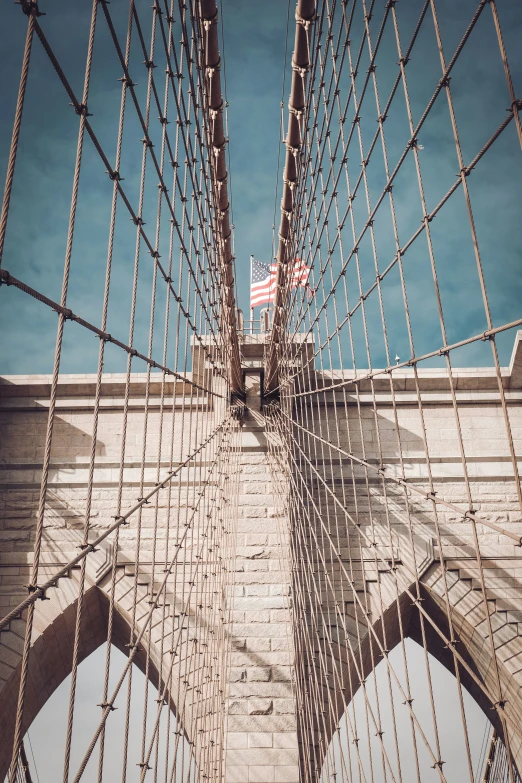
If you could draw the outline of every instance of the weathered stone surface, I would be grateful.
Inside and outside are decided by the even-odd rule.
[[[226,783],[295,783],[299,779],[296,707],[293,692],[293,637],[290,622],[291,580],[288,565],[288,525],[277,506],[268,459],[267,441],[258,421],[247,415],[244,426],[235,562],[231,566],[231,627],[227,629],[231,646],[226,735]],[[484,577],[493,638],[507,710],[515,725],[522,725],[519,693],[522,686],[522,553],[511,541],[480,523],[477,529],[483,568],[478,570],[473,527],[457,513],[440,506],[436,524],[432,504],[420,495],[410,505],[412,523],[431,548],[422,580],[426,607],[437,616],[445,611],[446,592],[453,610],[453,626],[485,684],[493,690],[491,646],[480,586]],[[0,447],[0,606],[4,612],[25,597],[32,555],[46,417],[44,381],[36,399],[27,390],[35,380],[12,381],[13,395],[0,400],[0,423],[4,428]],[[459,415],[474,507],[485,520],[522,536],[521,517],[500,402],[486,370],[456,371]],[[85,377],[80,381],[64,378],[51,457],[51,477],[41,574],[48,576],[76,554],[83,524],[90,443],[92,400],[87,394],[93,379]],[[397,433],[388,387],[376,384],[378,418],[374,415],[371,395],[362,385],[360,413],[353,395],[345,408],[341,395],[322,412],[322,427],[329,418],[330,432],[340,431],[341,447],[360,455],[364,440],[366,458],[374,464],[382,462],[388,476],[401,475],[399,440],[407,479],[413,485],[426,488],[427,476],[422,429],[411,372],[397,373]],[[349,525],[337,533],[340,556],[354,567],[355,592],[347,586],[333,556],[329,561],[337,601],[345,600],[338,614],[325,603],[320,609],[332,638],[344,644],[345,634],[357,644],[354,628],[358,601],[366,601],[374,626],[384,614],[389,645],[398,640],[397,616],[387,611],[395,599],[393,576],[354,546]],[[27,725],[70,670],[78,571],[73,571],[36,610],[33,644],[37,653],[30,668]],[[344,508],[357,518],[362,529],[391,530],[393,547],[384,536],[376,544],[384,557],[396,552],[400,559],[399,577],[411,576],[412,557],[402,490],[389,481],[385,497],[380,477],[369,475],[368,492],[364,470],[345,460],[323,471],[334,494],[349,486],[357,489],[343,498]],[[465,510],[468,506],[450,392],[443,372],[424,370],[419,375],[424,405],[426,436],[437,495]],[[101,530],[112,521],[118,480],[121,433],[122,397],[113,392],[101,410],[91,515],[92,528]],[[148,560],[140,564],[139,613],[144,614],[149,597],[155,524],[158,563],[171,553],[174,519],[167,520],[165,500],[158,496],[157,510],[145,508],[142,517],[142,551]],[[17,620],[0,637],[0,736],[7,732],[7,714],[2,705],[13,705],[24,632],[24,620]],[[130,411],[122,504],[126,509],[135,503],[140,480],[144,397],[135,395]],[[104,640],[110,583],[107,576],[97,584],[93,566],[82,630],[82,659]],[[132,606],[136,521],[121,531],[115,598],[123,619]],[[145,486],[154,485],[160,438],[160,409],[152,400],[146,445]],[[522,395],[516,386],[511,387],[508,408],[517,455],[522,449]],[[175,429],[175,460],[179,459],[182,440],[189,435],[189,417]],[[157,673],[161,667],[159,627],[152,643],[152,666]],[[363,627],[362,666],[369,672],[373,660]],[[323,504],[333,502],[318,481],[310,489]],[[182,487],[176,505],[185,512],[194,501]],[[160,467],[169,470],[168,440],[161,441]],[[115,635],[122,647],[128,642],[128,626],[122,622]],[[522,756],[521,742],[514,736],[511,747],[520,763]],[[302,534],[311,553],[316,545],[311,531]],[[414,637],[420,633],[414,621],[405,631]],[[474,693],[490,716],[492,707]],[[311,572],[315,560],[303,558]],[[504,372],[506,389],[512,381]]]

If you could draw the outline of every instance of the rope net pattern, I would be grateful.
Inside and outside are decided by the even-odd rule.
[[[516,717],[518,696],[508,697],[497,630],[499,625],[490,591],[491,541],[515,558],[520,541],[521,486],[513,429],[497,347],[498,336],[521,325],[520,318],[506,322],[492,317],[481,241],[473,212],[473,179],[507,136],[520,164],[521,122],[497,2],[467,3],[458,21],[463,35],[457,41],[451,7],[439,0],[414,4],[299,0],[297,7],[277,261],[279,286],[272,313],[272,335],[266,349],[266,387],[272,464],[280,511],[289,521],[297,713],[302,780],[478,780],[477,758],[464,685],[484,705],[505,745],[498,779],[515,780],[521,727]],[[498,406],[503,456],[510,463],[505,514],[479,513],[480,482],[472,463],[477,452],[468,428],[461,372],[454,369],[455,351],[482,342],[488,345],[493,395]],[[470,52],[503,70],[501,114],[489,120],[495,129],[474,150],[462,144],[454,95],[463,96],[471,78],[462,63]],[[471,258],[466,285],[478,294],[466,310],[469,323],[455,322],[440,281],[452,266],[439,231],[458,234],[453,214],[460,217],[459,259]],[[436,465],[450,451],[433,442],[437,413],[430,404],[430,388],[444,389],[458,481],[444,482]],[[458,619],[457,605],[479,627],[489,675],[469,654],[471,629]],[[310,268],[309,290],[293,287],[291,272],[297,257]],[[455,680],[446,692],[431,655],[443,661]],[[424,154],[424,144],[443,138],[448,145],[443,154]],[[450,700],[457,724],[449,743],[444,731]],[[477,51],[477,28],[488,31],[489,49]],[[473,579],[473,607],[462,594],[463,578]],[[453,767],[446,753],[458,744],[462,768]],[[445,159],[455,161],[450,180],[444,180]],[[467,331],[477,318],[484,326],[476,333]],[[459,567],[458,554],[466,553],[466,571]],[[419,217],[412,229],[404,210]],[[419,644],[423,654],[415,654],[409,636]]]
[[[490,605],[490,543],[510,561],[521,543],[522,493],[510,407],[496,342],[522,324],[522,317],[496,320],[492,314],[471,189],[475,174],[507,135],[522,145],[520,110],[496,0],[474,2],[461,39],[448,50],[443,33],[448,7],[438,0],[408,5],[397,0],[298,0],[279,239],[277,291],[266,348],[264,417],[278,514],[287,524],[296,710],[301,781],[415,781],[452,779],[444,752],[443,724],[449,701],[434,673],[433,655],[451,671],[460,758],[467,778],[517,782],[522,756],[522,710],[505,679],[507,642],[499,633],[512,622]],[[22,652],[12,722],[7,737],[10,783],[27,772],[22,739],[31,720],[29,676],[45,600],[60,595],[72,613],[69,695],[63,759],[63,782],[106,778],[108,747],[121,747],[121,776],[158,781],[224,780],[225,693],[230,661],[230,605],[240,469],[241,370],[226,163],[226,107],[221,88],[216,3],[212,0],[131,0],[123,16],[119,4],[93,0],[86,38],[81,94],[49,37],[50,23],[35,0],[21,0],[27,29],[0,224],[1,296],[13,288],[58,319],[30,564],[25,595],[0,621],[0,631],[16,639]],[[54,297],[9,267],[8,215],[16,208],[16,166],[35,47],[45,58],[77,124],[77,143],[70,172],[72,185],[60,297]],[[59,416],[65,334],[80,329],[100,338],[89,423],[89,456],[80,516],[69,537],[70,557],[47,560],[46,524],[51,516],[53,447]],[[503,453],[509,468],[503,489],[508,509],[494,517],[481,511],[454,354],[482,342],[491,353],[493,393],[501,415]],[[101,316],[97,322],[68,305],[87,149],[104,175],[110,197]],[[489,25],[506,103],[488,138],[468,155],[461,142],[454,97],[460,67],[480,25]],[[448,317],[440,277],[449,265],[437,250],[436,221],[458,205],[463,209],[481,324],[471,335]],[[104,685],[97,697],[101,717],[75,762],[78,673],[86,624],[98,585],[103,589]],[[441,481],[431,437],[430,360],[439,360],[457,449],[458,482]],[[426,192],[422,137],[444,104],[456,175],[434,201]],[[98,59],[108,47],[117,64],[122,94],[110,144],[99,130],[91,80]],[[109,384],[119,385],[114,490],[102,497],[94,488]],[[132,244],[128,333],[107,328],[121,291],[113,285],[120,235]],[[494,739],[478,767],[468,720],[470,692],[492,719]],[[427,35],[435,48],[438,74],[414,102],[415,64]],[[411,281],[411,256],[427,271],[420,286],[437,324],[428,347],[418,316],[418,287]],[[146,673],[139,748],[131,743],[130,726],[136,700],[135,663]],[[290,273],[297,257],[310,268],[309,289],[293,288]],[[102,371],[114,351],[125,358],[125,373],[109,380]],[[146,298],[147,346],[138,351],[137,313]],[[404,390],[416,430],[415,449],[407,439]],[[473,657],[469,623],[481,633],[480,656]],[[114,709],[124,712],[121,735],[110,735]],[[403,214],[405,199],[419,222],[412,231]],[[412,651],[412,638],[421,650],[422,685]],[[126,650],[125,665],[117,667],[111,644]],[[395,358],[391,339],[400,342],[409,358]],[[157,695],[157,711],[147,709],[149,688]],[[126,176],[131,160],[138,161],[138,178]],[[469,603],[465,622],[455,608]],[[450,529],[459,522],[459,546]]]
[[[107,748],[119,747],[121,779],[151,776],[167,781],[221,778],[226,683],[229,565],[233,555],[238,473],[238,406],[229,402],[240,381],[227,179],[224,103],[221,93],[217,9],[213,0],[188,3],[160,0],[152,5],[131,0],[126,9],[93,0],[83,53],[83,92],[76,92],[77,70],[70,74],[48,39],[54,20],[35,2],[22,1],[20,10],[27,16],[27,32],[0,225],[0,256],[11,257],[6,236],[9,212],[16,207],[14,185],[23,111],[36,47],[47,56],[64,101],[77,114],[77,145],[72,167],[72,193],[66,234],[62,290],[58,301],[1,268],[2,295],[13,287],[56,312],[58,323],[53,371],[49,381],[49,410],[43,443],[41,482],[26,596],[0,622],[2,632],[17,635],[22,654],[14,720],[1,742],[10,759],[9,783],[20,780],[23,736],[30,721],[29,673],[36,660],[33,645],[46,598],[69,595],[73,614],[69,699],[63,758],[63,780],[104,779]],[[49,562],[46,528],[52,518],[52,456],[60,403],[60,367],[66,330],[81,328],[101,338],[89,419],[90,443],[85,491],[73,500],[81,520],[71,532],[68,557],[59,554]],[[68,289],[73,267],[73,252],[86,158],[105,175],[111,204],[106,214],[106,258],[101,319],[95,324],[68,307]],[[81,736],[81,755],[71,753],[76,741],[78,667],[85,647],[85,623],[91,611],[94,553],[106,552],[105,582],[105,666],[102,692],[96,694],[100,717],[92,736]],[[120,376],[116,449],[117,478],[105,496],[96,489],[100,439],[108,425],[104,405],[104,365],[110,350],[123,352],[127,370]],[[97,62],[108,64],[108,51],[116,64],[122,92],[112,133],[98,123],[96,98],[90,96],[91,78]],[[122,293],[113,279],[122,241],[127,243],[127,266],[132,269],[127,337],[123,319],[116,319],[118,334],[110,335],[107,325]],[[146,674],[140,742],[133,746],[128,735],[137,697],[132,675],[135,662]],[[138,352],[137,310],[148,297],[148,349]],[[111,716],[116,708],[125,713],[119,736],[111,736]],[[133,411],[137,377],[143,409],[137,420]],[[124,667],[110,654],[114,643],[127,652]],[[154,712],[147,711],[149,689],[154,687],[157,697]],[[137,176],[125,177],[134,161],[139,161]],[[145,78],[145,90],[136,85]]]

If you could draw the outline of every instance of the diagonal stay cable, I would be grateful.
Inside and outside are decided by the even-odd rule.
[[[84,118],[84,127],[104,164],[109,178],[116,183],[117,189],[133,221],[138,228],[141,236],[150,254],[180,307],[202,349],[207,356],[210,363],[215,366],[220,375],[224,374],[214,362],[206,345],[198,334],[195,326],[190,319],[190,315],[181,304],[182,300],[175,290],[172,283],[159,260],[159,256],[143,228],[144,223],[141,216],[136,214],[121,184],[121,174],[113,169],[87,117],[87,109],[79,102],[44,33],[38,22],[35,19],[35,30],[47,54],[65,89],[77,114]],[[182,246],[182,250],[188,259],[188,254],[183,237],[180,232],[170,200],[166,199]],[[161,177],[161,183],[165,194],[166,188]],[[203,308],[207,306],[201,298]],[[153,157],[158,169],[157,160]],[[150,143],[148,137],[146,143]]]
[[[473,521],[478,524],[482,524],[515,541],[517,546],[522,546],[522,536],[513,533],[480,516],[472,509],[464,510],[450,502],[436,496],[436,493],[421,487],[413,485],[404,478],[387,474],[385,466],[378,466],[360,458],[319,436],[290,418],[280,407],[278,412],[283,416],[294,426],[323,444],[333,449],[343,456],[360,465],[379,474],[383,478],[405,488],[407,493],[412,492],[421,496],[435,505],[440,505],[458,513],[465,520]]]
[[[427,223],[431,222],[453,194],[462,184],[461,174],[430,214],[426,215],[421,225],[394,256],[388,265],[378,277],[381,283],[415,241],[425,230]],[[381,203],[379,198],[347,258],[343,262],[342,266],[332,286],[305,333],[305,337],[312,333],[313,327],[319,320],[321,314],[334,294],[338,285],[346,273],[346,269],[351,259],[358,250],[367,230],[369,229]],[[354,306],[327,337],[325,341],[303,365],[303,369],[311,363],[328,341],[338,334],[378,284],[376,279],[362,295]],[[514,117],[514,110],[510,109],[508,115],[480,151],[465,169],[465,176],[469,176],[477,164],[494,142],[508,126]],[[333,252],[337,244],[340,234],[351,208],[349,204],[338,227],[336,236],[332,244],[329,248],[329,253]],[[390,367],[388,371],[392,371],[395,367],[410,366],[414,361],[418,361],[441,354],[437,351],[417,359],[413,358],[408,362]],[[321,281],[328,266],[326,263],[320,273],[317,283]],[[298,334],[297,330],[304,319],[304,313],[296,324],[294,335]],[[458,342],[456,348],[466,343]],[[390,176],[390,184],[396,172]],[[382,197],[386,194],[387,190],[383,190]],[[447,350],[451,350],[453,346],[449,346]],[[296,375],[290,376],[289,381]],[[513,324],[518,326],[518,321]],[[480,337],[471,340],[484,338]]]
[[[470,337],[419,356],[415,356],[408,360],[363,374],[355,378],[347,379],[331,385],[296,393],[292,397],[302,397],[345,388],[351,385],[357,385],[366,380],[370,380],[376,377],[384,374],[388,374],[392,375],[394,371],[407,368],[412,367],[428,359],[443,356],[451,351],[478,341],[485,341],[494,338],[494,336],[503,332],[518,327],[522,325],[522,317],[513,321],[491,329],[487,329],[480,333]],[[289,383],[296,376],[291,376],[285,383]]]
[[[107,332],[95,326],[74,313],[68,308],[62,306],[45,295],[14,277],[7,270],[1,269],[0,274],[0,285],[12,285],[51,308],[55,311],[64,315],[65,319],[77,323],[97,335],[103,340],[111,343],[121,348],[130,355],[146,362],[149,366],[157,369],[208,394],[222,398],[222,395],[198,384],[182,374],[159,363],[122,342]]]
[[[482,12],[488,0],[481,0],[475,13],[451,60],[448,64],[426,108],[394,169],[381,192],[354,246],[346,259],[335,283],[308,329],[307,335],[318,320],[319,315],[325,307],[336,286],[340,280],[350,259],[356,253],[363,238],[370,227],[380,206],[391,187],[408,153],[416,145],[418,135],[437,98],[443,89],[453,68]],[[520,102],[516,101],[508,110],[508,115],[476,157],[465,169],[465,177],[469,174],[480,159],[517,114]],[[405,247],[401,251],[401,255],[425,227],[426,221],[430,221],[456,189],[463,183],[459,172],[459,178],[437,206],[432,214],[425,216],[422,225]],[[336,247],[340,234],[351,208],[350,202],[339,224],[334,242],[328,249],[330,254]],[[305,316],[305,311],[296,324],[294,336]],[[319,280],[321,280],[328,265],[321,269]],[[318,239],[318,243],[327,222],[323,220],[323,226]],[[380,134],[377,130],[371,148]],[[357,188],[362,179],[362,172],[358,179]],[[392,262],[393,265],[397,259],[397,255]],[[334,197],[332,193],[330,207]],[[368,156],[364,162],[368,163]],[[314,258],[317,251],[317,243]]]
[[[157,483],[151,491],[143,497],[123,515],[115,517],[115,522],[111,525],[92,542],[83,547],[80,553],[57,572],[43,584],[36,587],[27,598],[0,620],[0,631],[6,627],[11,620],[18,619],[23,611],[38,600],[45,597],[46,590],[52,587],[57,587],[57,582],[60,578],[68,576],[71,569],[77,565],[88,555],[96,550],[96,547],[115,531],[127,523],[129,518],[146,504],[162,489],[166,487],[182,470],[190,464],[193,460],[216,436],[228,423],[232,417],[233,406],[230,407],[228,416],[219,424],[208,438],[183,462],[174,469],[168,472],[167,476],[161,481]]]
[[[165,575],[151,603],[150,609],[134,642],[131,647],[128,659],[110,698],[104,706],[102,717],[76,775],[73,783],[77,783],[81,778],[109,714],[114,708],[114,703],[137,653],[141,642],[150,624],[160,598],[166,587],[167,583],[182,547],[184,541],[192,525],[209,482],[209,478],[219,463],[222,455],[222,446],[220,446],[208,474],[204,489],[199,492],[197,500],[189,520],[185,525],[185,529],[175,546],[176,550],[168,566],[165,570]],[[201,558],[197,558],[196,566],[191,573],[190,586],[183,612],[183,617],[187,612],[192,592],[196,583],[195,574],[201,564]],[[183,632],[183,624],[181,624],[178,633],[177,641],[173,648],[175,650]],[[212,517],[210,514],[206,527],[205,534],[212,525]],[[228,417],[225,423],[229,424],[234,421],[232,417]],[[205,535],[201,547],[206,547]],[[172,654],[171,667],[174,659]]]
[[[375,544],[364,531],[361,526],[357,524],[310,461],[297,440],[293,439],[301,455],[344,515],[357,529],[359,534],[366,540],[369,546],[373,547],[379,560],[387,566],[387,562],[377,550]],[[470,677],[496,708],[503,710],[503,716],[518,733],[519,729],[512,717],[505,712],[504,705],[498,704],[485,683],[477,675],[465,658],[453,645],[454,655]],[[399,578],[398,571],[393,571],[393,577],[398,586],[401,577],[402,583],[401,588],[412,601],[424,618],[447,646],[452,645],[451,641],[441,629],[438,624],[423,607],[420,599],[415,596],[402,576]],[[352,577],[348,574],[337,546],[334,543],[321,515],[317,509],[317,516],[333,553],[336,557],[344,576],[352,586],[357,603],[361,603],[354,585]],[[369,628],[383,656],[387,655],[376,631],[370,623]],[[305,488],[310,499],[311,505],[316,506],[308,486],[305,482]]]

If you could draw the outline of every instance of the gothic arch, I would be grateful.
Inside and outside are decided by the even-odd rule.
[[[39,602],[35,614],[33,637],[29,659],[28,677],[23,724],[23,733],[27,732],[35,718],[58,687],[71,672],[74,634],[77,610],[77,584],[74,578],[65,581],[64,590],[60,587],[49,596],[49,601]],[[0,634],[0,649],[9,656],[14,665],[0,692],[0,780],[4,779],[10,765],[17,705],[21,666],[21,656],[25,624],[23,620],[16,620],[11,623],[11,627]],[[85,590],[81,619],[78,665],[106,641],[109,612],[109,597],[102,587],[93,584]],[[127,656],[131,624],[131,618],[116,600],[113,620],[112,643]],[[159,675],[159,651],[153,639],[151,644],[148,677],[154,687],[158,687]],[[133,661],[142,672],[146,674],[146,648],[142,642]],[[133,586],[130,577],[123,577],[129,583],[122,591],[123,595]],[[177,713],[177,706],[172,699],[170,706],[173,712]],[[185,736],[190,739],[184,726]]]
[[[328,716],[327,707],[335,703],[329,696],[334,689],[338,694],[336,714],[325,718],[322,725],[316,721],[313,741],[303,733],[311,729],[305,728],[298,711],[299,741],[302,748],[315,748],[316,758],[307,760],[304,752],[300,754],[300,764],[310,763],[309,771],[301,770],[304,779],[319,779],[327,751],[336,730],[350,704],[360,690],[360,674],[366,680],[382,660],[381,648],[391,652],[401,641],[401,623],[404,636],[423,646],[421,627],[418,610],[412,605],[411,594],[415,594],[415,588],[412,584],[409,590],[403,592],[398,601],[391,601],[384,613],[373,622],[371,632],[368,628],[351,658],[341,640],[346,629],[350,633],[350,623],[330,625],[330,640],[323,638],[321,644],[324,657],[328,660],[328,681],[323,674],[322,692],[325,707],[316,714]],[[489,720],[499,736],[504,741],[504,727],[493,696],[498,692],[489,639],[485,639],[485,617],[471,624],[464,614],[452,605],[452,621],[458,641],[457,649],[470,670],[485,687],[487,694],[463,665],[459,669],[462,684]],[[519,696],[522,680],[514,669],[512,661],[522,657],[522,637],[506,623],[495,630],[493,635],[508,728],[510,748],[517,770],[522,769],[522,732],[518,729],[522,724],[522,704]],[[440,592],[440,565],[436,564],[429,570],[421,586],[423,608],[446,638],[450,639],[444,599]],[[452,651],[429,622],[425,620],[424,627],[427,651],[451,674],[455,675],[454,661]],[[460,604],[472,588],[466,579],[458,577],[452,580],[452,602]],[[510,643],[510,660],[498,653]],[[339,677],[342,681],[343,688],[339,688]]]

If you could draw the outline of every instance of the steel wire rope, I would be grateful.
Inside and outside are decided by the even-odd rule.
[[[79,118],[79,127],[73,177],[72,191],[67,233],[60,306],[66,307],[78,197],[79,184],[87,110],[94,39],[96,12],[96,3],[93,3],[84,77],[82,104],[76,107]],[[33,553],[33,561],[28,588],[29,592],[36,590],[41,551],[49,472],[57,389],[65,320],[61,312],[58,321],[48,419],[47,423],[38,512]],[[24,712],[30,649],[34,615],[33,603],[28,608],[22,657],[19,689],[10,775],[10,783],[14,783],[17,760],[22,739],[22,724]],[[38,35],[39,26],[33,14],[33,22]],[[18,112],[14,122],[19,122]]]
[[[131,94],[141,126],[144,132],[144,150],[149,150],[152,161],[160,182],[160,190],[164,196],[175,227],[178,228],[178,235],[183,246],[184,255],[188,258],[187,248],[183,239],[179,233],[179,229],[160,167],[149,136],[148,125],[143,116],[134,88],[134,84],[129,74],[110,14],[107,8],[107,4],[103,2],[102,7],[124,74],[125,83]],[[177,296],[170,282],[166,280],[166,275],[159,261],[159,257],[144,233],[140,231],[144,238],[150,253],[159,267],[164,278],[171,288],[173,295]],[[157,99],[157,94],[153,77],[153,60],[148,59],[145,48],[146,66],[148,70],[148,78],[151,92],[154,84],[154,94]],[[138,16],[134,5],[132,5],[132,14],[143,49],[144,43]],[[139,228],[143,225],[141,215],[141,208],[137,217]],[[190,323],[197,340],[199,337],[192,323]],[[189,266],[190,273],[194,276],[194,271],[190,263]],[[199,338],[203,350],[208,354],[206,348]],[[190,322],[188,310],[185,316]],[[207,313],[207,323],[211,323]],[[155,3],[153,9],[159,8]],[[211,355],[208,360],[213,363]],[[153,16],[156,17],[156,9]]]
[[[437,97],[443,89],[444,82],[448,77],[451,71],[482,11],[485,3],[480,2],[476,12],[457,48],[452,58],[429,103],[416,127],[412,138],[415,139]],[[374,208],[365,225],[352,251],[343,265],[343,270],[356,249],[369,226],[389,187],[393,181],[409,150],[413,148],[409,143],[405,149],[385,187],[381,193]],[[497,132],[483,150],[479,154],[479,159],[502,131],[509,123],[513,119],[514,109],[511,108],[510,115],[502,124]],[[418,29],[416,29],[409,47],[410,50],[418,33]],[[372,142],[372,150],[379,133],[379,129],[376,133]],[[350,210],[349,204],[341,225],[343,225],[347,215]],[[397,79],[391,94],[394,95],[398,85]],[[451,188],[450,195],[458,187],[458,183]],[[368,70],[365,86],[367,84],[370,74]],[[352,124],[352,133],[356,124],[355,120]],[[417,234],[421,232],[424,228],[424,222]],[[359,182],[362,181],[362,171],[359,177]],[[473,165],[469,165],[468,172],[473,168]],[[406,62],[401,66],[404,72]],[[425,7],[421,16],[421,20],[425,12]],[[388,106],[383,114],[386,116]],[[407,55],[404,59],[407,61],[409,59]],[[326,306],[326,301],[323,306]]]
[[[392,667],[379,639],[377,635],[370,624],[369,629],[373,631],[372,635],[385,659],[397,686],[406,700],[404,704],[408,706],[408,710],[417,730],[423,739],[426,747],[431,756],[434,763],[438,770],[441,780],[445,780],[441,767],[437,764],[437,760],[433,753],[427,739],[424,734],[414,711],[411,706],[411,698],[404,692],[397,675]],[[305,488],[310,496],[311,502],[314,507],[317,516],[323,529],[327,532],[320,512],[311,496],[309,488],[305,484]],[[323,563],[323,570],[328,582],[330,578],[328,572]],[[408,589],[407,591],[413,601],[418,603],[418,599],[415,599]],[[339,620],[343,626],[344,621],[342,617],[339,613]],[[318,543],[312,526],[311,531],[318,545]],[[321,552],[321,547],[318,546],[316,551]],[[342,560],[340,561],[341,569],[343,570]],[[354,595],[357,600],[356,592],[354,589]],[[376,720],[371,712],[374,722]],[[345,571],[345,577],[349,578]],[[328,532],[326,537],[330,538]],[[362,679],[359,675],[361,683]],[[302,452],[304,457],[304,452]],[[338,607],[336,608],[338,612]],[[376,727],[378,731],[377,724]]]
[[[404,703],[407,707],[411,717],[415,724],[416,728],[420,734],[430,755],[435,764],[437,760],[413,710],[411,706],[411,700],[408,695],[404,692],[399,680],[384,651],[376,633],[373,631],[372,635],[376,642],[389,667],[397,686],[406,700]],[[330,544],[333,543],[324,523],[320,510],[315,503],[311,495],[309,488],[305,485],[312,506]],[[317,551],[321,556],[323,560],[322,550],[312,525],[310,529],[316,543]],[[333,590],[330,577],[323,561],[323,572],[329,585],[331,590]],[[344,631],[347,634],[343,619],[337,606],[335,608]],[[372,720],[377,731],[379,731],[373,712],[369,706],[369,713]],[[440,767],[439,770],[439,776],[444,782],[445,778]],[[341,565],[341,569],[345,571],[341,561],[337,552],[337,556]],[[365,703],[368,703],[364,687],[363,692],[365,695]],[[362,685],[362,678],[359,673],[359,679]],[[356,592],[354,589],[354,597],[357,598]],[[371,623],[368,628],[372,630]],[[346,572],[345,575],[351,582]],[[336,547],[331,547],[334,551]],[[412,600],[416,600],[412,595]],[[301,452],[305,457],[304,452]],[[366,611],[362,609],[363,613]]]
[[[314,467],[298,442],[293,440],[303,458],[312,470],[324,487],[326,491],[332,498],[344,515],[356,528],[359,532],[359,535],[366,539],[370,547],[373,546],[372,541],[369,537],[355,521],[348,510],[342,507],[330,488]],[[444,633],[422,607],[419,601],[413,596],[407,585],[402,584],[401,588],[412,600],[424,617],[430,624],[446,645],[451,644]],[[471,669],[463,657],[456,650],[455,654],[462,666],[473,680],[477,686],[481,689],[491,702],[493,702],[491,695],[484,684],[479,679]],[[342,570],[348,581],[352,581],[346,572],[338,553],[337,552],[336,557],[339,561]],[[327,538],[331,538],[324,525],[320,514],[318,518]],[[308,487],[305,484],[312,506],[314,502]],[[379,554],[379,559],[385,567],[387,560]],[[394,580],[398,582],[399,578],[395,572],[393,575]],[[373,633],[372,633],[378,644],[379,642]]]
[[[11,143],[9,153],[0,219],[0,268],[2,263],[6,232],[17,156],[29,71],[36,18],[40,13],[36,0],[22,0],[22,9],[28,18],[27,30],[22,61],[22,65],[16,105]]]
[[[136,226],[141,237],[145,243],[154,262],[158,267],[171,290],[174,297],[178,297],[170,282],[166,280],[166,276],[158,257],[154,256],[154,249],[143,228],[142,216],[135,213],[121,185],[121,176],[119,172],[113,170],[101,147],[89,121],[85,118],[84,125],[94,145],[106,167],[109,177],[117,183],[118,191],[128,210]],[[35,30],[48,56],[71,100],[77,114],[82,112],[81,104],[76,98],[62,69],[39,24],[35,21]],[[138,116],[142,122],[143,119],[130,77],[126,74],[124,78],[125,85],[130,91],[133,97],[133,101],[137,109]],[[172,211],[172,205],[166,193],[166,189],[163,182],[161,182],[166,199],[174,221],[174,226],[178,226]],[[145,146],[151,150],[151,156],[157,169],[157,161],[151,147],[149,147],[150,139],[146,135]],[[111,19],[103,1],[102,8],[107,19]],[[183,310],[184,317],[190,319],[189,313]],[[201,337],[194,331],[196,337],[201,343]],[[208,360],[213,363],[211,356]],[[202,343],[202,350],[206,350]],[[123,57],[120,49],[119,54]]]
[[[127,661],[109,700],[103,709],[103,714],[86,753],[82,761],[74,779],[74,783],[78,783],[82,776],[89,759],[100,735],[102,726],[106,721],[108,716],[112,710],[116,698],[122,686],[126,676],[130,670],[137,651],[142,640],[152,619],[153,613],[160,597],[165,588],[171,570],[174,565],[182,546],[183,542],[187,536],[196,513],[197,506],[191,515],[190,524],[185,526],[185,531],[177,545],[176,552],[171,560],[169,567],[154,598],[146,619],[131,645]],[[211,469],[217,464],[222,450],[218,450],[218,455],[214,461]],[[189,592],[189,598],[193,587],[193,583]],[[185,605],[188,609],[188,597]],[[199,569],[199,561],[195,566]],[[200,500],[204,493],[200,493]],[[178,641],[181,634],[178,634]],[[225,423],[229,424],[230,420]]]

